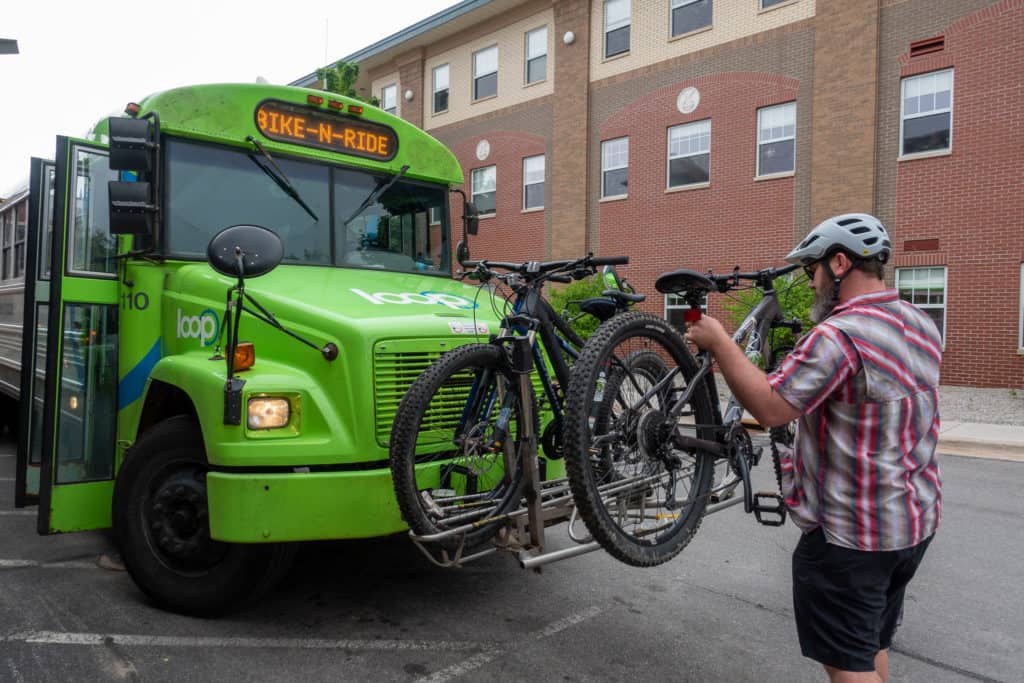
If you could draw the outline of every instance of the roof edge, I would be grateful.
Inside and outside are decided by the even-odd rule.
[[[338,60],[333,60],[329,65],[341,60],[350,63],[359,63],[375,55],[385,51],[419,35],[426,33],[448,22],[488,4],[494,0],[464,0],[459,3],[441,11],[360,50]],[[288,84],[292,86],[307,87],[316,81],[316,72],[315,71]]]

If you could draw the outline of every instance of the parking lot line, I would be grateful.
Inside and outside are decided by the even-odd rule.
[[[444,683],[483,666],[512,649],[525,640],[541,640],[593,617],[599,614],[603,611],[601,607],[593,606],[591,608],[556,621],[539,630],[532,633],[523,638],[502,647],[493,647],[469,658],[425,677],[418,678],[416,683]]]
[[[15,559],[0,559],[0,569],[10,569],[17,568],[34,567],[52,569],[94,569],[98,567],[94,561],[85,561],[81,560],[46,562],[33,560]]]
[[[17,642],[29,644],[40,644],[86,646],[105,646],[112,645],[146,647],[222,648],[343,649],[370,651],[469,651],[493,647],[493,643],[485,642],[432,641],[424,640],[390,640],[265,638],[139,635],[94,633],[72,633],[52,631],[27,631],[0,636],[0,642]]]

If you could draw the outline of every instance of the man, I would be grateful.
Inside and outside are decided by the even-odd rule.
[[[878,219],[864,214],[845,214],[821,222],[785,259],[805,267],[815,296],[811,314],[817,324],[770,377],[755,367],[717,321],[706,316],[689,328],[687,338],[713,353],[726,380],[736,397],[763,426],[778,426],[799,418],[794,452],[783,456],[783,487],[788,509],[803,535],[793,554],[794,609],[802,654],[823,664],[832,682],[886,682],[888,671],[887,651],[901,619],[905,588],[915,572],[941,519],[941,479],[934,452],[939,429],[937,394],[942,343],[932,319],[883,285],[883,268],[892,251],[888,235]]]

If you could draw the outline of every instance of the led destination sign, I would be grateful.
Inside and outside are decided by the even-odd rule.
[[[276,101],[265,101],[258,106],[255,113],[258,130],[269,139],[383,161],[391,160],[397,154],[398,142],[396,133],[388,127],[362,120],[339,116],[327,112]]]

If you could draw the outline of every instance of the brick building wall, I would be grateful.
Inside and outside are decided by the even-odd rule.
[[[1024,356],[1019,353],[1021,265],[1024,260],[1024,190],[1019,167],[1024,154],[1024,95],[1021,77],[1024,72],[1024,0],[1005,0],[980,7],[964,16],[962,3],[946,3],[946,23],[937,23],[934,16],[916,23],[911,17],[923,3],[912,3],[892,9],[908,15],[886,45],[890,54],[898,50],[900,56],[886,67],[884,88],[896,105],[885,113],[884,152],[895,189],[885,197],[896,239],[896,267],[945,266],[947,276],[943,383],[1015,387],[1024,386]],[[953,68],[952,144],[949,154],[899,160],[899,79],[947,68]],[[946,40],[941,51],[911,58],[909,43],[940,35]],[[924,245],[924,250],[907,251],[906,246]]]
[[[633,0],[631,48],[623,57],[602,58],[603,18],[600,0],[501,0],[457,18],[459,28],[376,57],[370,76],[374,84],[400,76],[400,93],[413,83],[417,118],[400,99],[400,115],[423,126],[455,151],[469,182],[472,169],[493,163],[497,168],[497,211],[472,241],[473,256],[510,259],[566,258],[588,251],[632,256],[623,273],[650,298],[643,307],[661,314],[665,299],[652,288],[657,274],[674,268],[754,269],[778,263],[791,246],[819,220],[842,211],[874,211],[894,234],[894,260],[886,278],[894,284],[896,268],[946,267],[944,383],[1024,387],[1024,353],[1021,349],[1021,265],[1024,261],[1024,193],[1017,167],[1023,150],[1024,0],[798,0],[767,11],[756,11],[756,0],[715,0],[713,26],[675,39],[667,35],[668,4]],[[548,25],[548,79],[541,88],[500,85],[499,96],[481,105],[458,100],[473,49],[493,41],[512,46],[526,27]],[[948,67],[955,69],[951,152],[928,158],[900,159],[901,78]],[[705,118],[711,121],[710,181],[706,187],[667,191],[667,128]],[[796,101],[795,173],[784,177],[755,179],[758,107]],[[601,201],[601,141],[629,136],[629,197]],[[545,209],[533,212],[522,211],[522,158],[543,152],[546,162]],[[429,115],[431,67],[441,59],[452,60],[452,111],[442,116]],[[911,58],[909,43],[941,35],[946,39],[942,51]],[[676,106],[676,96],[690,85],[702,93],[698,109],[684,116]],[[519,72],[522,55],[500,56],[502,74]],[[475,147],[484,138],[490,143],[490,158],[478,161]],[[711,312],[721,315],[720,297],[712,297]],[[453,200],[454,230],[462,210]],[[576,40],[562,41],[569,30]]]

